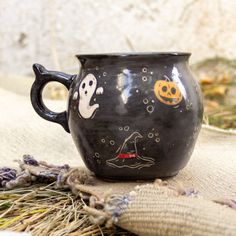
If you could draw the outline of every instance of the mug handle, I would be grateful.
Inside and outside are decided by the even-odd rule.
[[[45,105],[42,98],[42,92],[46,84],[50,82],[55,81],[61,83],[69,90],[71,84],[75,75],[71,75],[60,72],[54,71],[49,71],[45,69],[46,68],[39,64],[34,64],[33,67],[34,72],[36,77],[31,89],[30,98],[31,96],[31,102],[34,109],[38,114],[38,115],[47,120],[53,122],[57,123],[63,126],[64,130],[65,129],[69,134],[70,132],[68,124],[67,113],[66,111],[59,113],[54,112],[48,109]]]

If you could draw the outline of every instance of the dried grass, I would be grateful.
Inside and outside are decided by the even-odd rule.
[[[8,230],[22,232],[20,231],[31,232],[32,236],[41,235],[59,236],[66,235],[71,236],[84,235],[132,235],[132,234],[122,229],[116,227],[108,228],[104,226],[94,225],[90,222],[89,217],[83,208],[87,204],[80,197],[76,197],[69,191],[63,191],[54,189],[52,184],[43,187],[35,185],[25,188],[21,188],[0,192],[0,230]]]

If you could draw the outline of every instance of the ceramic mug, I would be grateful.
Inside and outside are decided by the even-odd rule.
[[[192,153],[201,125],[203,114],[203,107],[201,93],[198,84],[193,77],[188,65],[189,53],[135,53],[133,54],[112,54],[78,55],[77,57],[81,64],[80,72],[76,75],[69,75],[61,72],[49,71],[39,64],[34,64],[33,67],[36,77],[31,89],[31,99],[34,109],[42,118],[62,125],[66,131],[71,133],[73,140],[87,167],[99,177],[111,179],[151,179],[159,177],[167,177],[175,175],[186,165]],[[60,113],[56,113],[48,109],[42,101],[42,91],[45,85],[53,80],[62,83],[69,91],[67,111]]]

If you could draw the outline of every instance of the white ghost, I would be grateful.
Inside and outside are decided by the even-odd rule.
[[[85,77],[81,82],[79,88],[79,94],[80,100],[79,98],[79,103],[78,107],[80,115],[84,118],[87,119],[91,118],[96,110],[97,109],[99,108],[99,104],[94,104],[91,106],[90,107],[90,102],[95,91],[97,86],[97,80],[93,74],[89,74],[85,76]],[[100,89],[102,88],[97,88]]]

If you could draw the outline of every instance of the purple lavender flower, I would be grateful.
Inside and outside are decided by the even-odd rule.
[[[16,179],[17,171],[14,169],[6,167],[2,167],[4,168],[0,168],[0,187],[4,187],[6,183],[12,180]]]
[[[33,156],[29,155],[23,155],[23,162],[28,165],[38,166],[39,164],[37,160],[36,159],[35,160]]]

